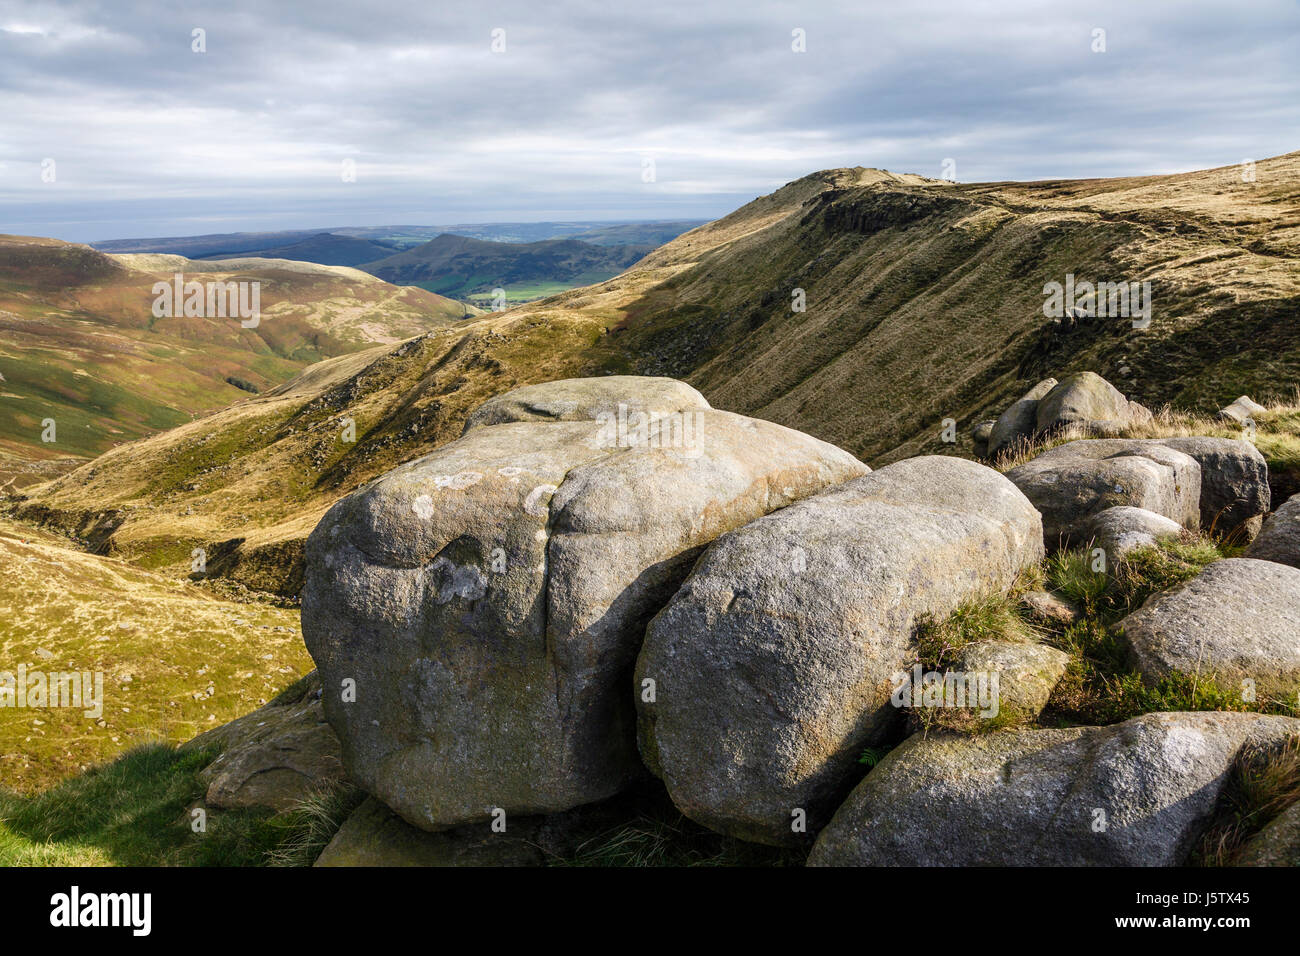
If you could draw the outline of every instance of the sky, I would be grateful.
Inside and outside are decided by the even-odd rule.
[[[1300,149],[1300,4],[1292,0],[1065,2],[903,2],[576,0],[569,2],[449,2],[445,0],[176,3],[0,1],[0,232],[81,240],[406,223],[714,218],[817,169],[861,165],[969,182],[1169,173],[1239,163]]]

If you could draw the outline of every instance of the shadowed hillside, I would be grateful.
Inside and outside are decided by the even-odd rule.
[[[1104,180],[959,185],[861,168],[814,173],[676,239],[613,279],[385,348],[329,360],[264,396],[112,453],[34,492],[20,512],[78,533],[93,546],[159,564],[180,561],[193,545],[211,548],[210,569],[258,588],[296,594],[301,543],[330,502],[374,476],[456,437],[468,412],[490,396],[533,381],[617,372],[674,375],[698,387],[715,406],[779,422],[838,444],[875,466],[926,450],[954,450],[939,439],[945,417],[960,425],[958,453],[969,454],[966,426],[995,414],[1043,375],[1094,369],[1148,407],[1174,402],[1189,410],[1212,411],[1244,391],[1263,401],[1290,396],[1300,373],[1300,153],[1259,162],[1254,183],[1243,183],[1237,166],[1173,176]],[[1139,330],[1128,318],[1044,317],[1044,285],[1069,275],[1093,282],[1152,282],[1152,322]],[[340,438],[344,417],[356,421],[356,442]],[[807,309],[795,312],[796,290],[802,290]]]

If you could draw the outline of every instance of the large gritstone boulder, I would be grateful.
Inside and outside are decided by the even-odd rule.
[[[991,459],[996,458],[1001,452],[1013,448],[1017,442],[1027,443],[1033,439],[1037,428],[1037,411],[1040,400],[1058,384],[1056,378],[1046,378],[1004,411],[993,426],[988,438],[986,455]]]
[[[1158,545],[1161,540],[1178,537],[1183,531],[1182,526],[1168,518],[1142,509],[1123,506],[1118,506],[1099,512],[1088,522],[1085,536],[1091,540],[1091,547],[1103,549],[1109,561],[1119,560],[1136,549]]]
[[[715,410],[691,410],[684,428],[623,428],[616,420],[519,422],[477,427],[427,457],[399,467],[333,506],[307,541],[302,616],[305,641],[321,672],[326,715],[340,737],[348,776],[411,823],[427,829],[487,819],[498,808],[511,813],[552,813],[610,796],[642,773],[636,750],[629,677],[647,621],[673,595],[702,549],[718,535],[870,469],[842,450],[781,426]],[[571,398],[574,383],[560,383]]]
[[[1300,733],[1300,720],[1253,713],[1152,713],[1109,727],[1013,731],[976,736],[948,735],[913,736],[883,759],[855,789],[817,839],[808,864],[823,866],[1001,865],[1006,866],[1166,866],[1182,864],[1198,839],[1243,748],[1278,746]]]
[[[1175,437],[1160,440],[1162,444],[1188,455],[1197,461],[1201,470],[1200,499],[1200,522],[1203,529],[1212,530],[1217,537],[1229,537],[1244,544],[1255,537],[1271,505],[1271,494],[1266,460],[1254,445],[1244,440],[1209,437]]]
[[[1257,691],[1292,696],[1300,684],[1300,569],[1268,561],[1234,557],[1209,564],[1199,575],[1165,592],[1154,595],[1140,608],[1118,623],[1137,669],[1152,683],[1175,672],[1215,679],[1225,691],[1254,687]]]
[[[643,413],[651,421],[678,413],[711,408],[709,403],[697,390],[683,382],[667,377],[607,376],[606,377],[560,380],[518,388],[488,400],[466,418],[465,433],[477,427],[513,422],[582,421],[602,420],[608,416],[616,420],[621,412],[625,421]]]
[[[1266,520],[1259,535],[1247,549],[1244,556],[1280,563],[1300,568],[1300,494],[1291,497]]]
[[[776,845],[797,844],[808,837],[791,826],[805,814],[808,834],[827,819],[856,774],[861,750],[884,740],[901,715],[889,698],[915,655],[914,628],[920,614],[947,616],[963,599],[1008,588],[1021,570],[1041,559],[1043,551],[1039,514],[1014,486],[991,468],[940,455],[900,461],[724,535],[708,549],[680,591],[651,622],[635,673],[641,752],[683,814],[709,827],[748,840]]]
[[[1152,417],[1150,411],[1138,403],[1129,401],[1120,391],[1094,372],[1081,372],[1067,376],[1041,398],[1036,407],[1036,433],[1048,434],[1070,426],[1092,429],[1121,426],[1149,421]]]
[[[1056,446],[1006,473],[1042,514],[1045,541],[1050,549],[1071,543],[1080,544],[1094,515],[1111,507],[1129,506],[1157,513],[1191,530],[1198,527],[1200,511],[1200,467],[1193,458],[1156,440],[1114,439],[1084,439]]]

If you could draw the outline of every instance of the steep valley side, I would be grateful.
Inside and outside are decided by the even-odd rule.
[[[58,526],[96,548],[157,566],[178,565],[194,546],[218,554],[212,570],[258,590],[297,594],[302,541],[331,502],[385,471],[456,438],[470,409],[515,386],[561,378],[616,373],[673,375],[699,388],[714,406],[795,427],[845,448],[874,466],[927,451],[971,455],[968,425],[994,415],[1043,375],[1096,370],[1143,404],[1211,411],[1245,391],[1262,401],[1289,398],[1300,375],[1300,153],[1259,162],[1257,182],[1241,184],[1235,167],[1171,176],[1108,180],[958,185],[860,168],[814,173],[668,243],[616,278],[389,346],[328,360],[271,392],[151,438],[130,443],[10,504],[21,516]],[[1145,329],[1126,318],[1044,317],[1044,286],[1070,276],[1093,282],[1151,282],[1152,317]],[[957,425],[958,443],[942,442],[945,419]],[[343,418],[356,423],[355,442],[343,439]]]

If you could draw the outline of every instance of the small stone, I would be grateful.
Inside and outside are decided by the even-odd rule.
[[[1077,621],[1080,615],[1080,610],[1075,604],[1049,592],[1041,591],[1029,591],[1022,596],[1022,603],[1030,613],[1031,617],[1040,622],[1068,625]]]

